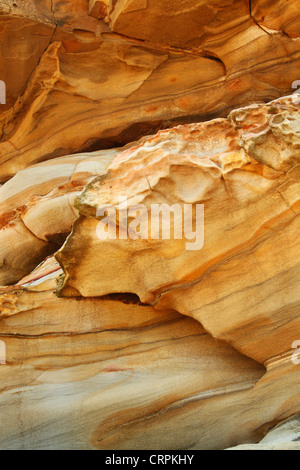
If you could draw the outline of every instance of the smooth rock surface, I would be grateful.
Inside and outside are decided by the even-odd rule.
[[[185,428],[168,439],[162,438],[169,425],[169,420],[160,420],[166,413],[175,421],[189,415],[190,408],[201,414],[203,406],[209,411],[211,398],[219,396],[224,408],[235,397],[243,396],[245,391],[251,389],[264,373],[264,368],[239,354],[231,347],[213,340],[198,323],[171,310],[159,314],[153,307],[141,305],[135,298],[123,296],[120,300],[98,299],[58,299],[54,293],[57,277],[62,273],[58,265],[51,257],[17,286],[3,289],[0,295],[0,339],[6,343],[7,366],[0,368],[1,402],[0,449],[23,448],[103,448],[111,448],[115,445],[150,448],[160,441],[159,448],[180,444],[182,431],[186,442],[202,442],[201,431],[195,438],[192,429],[196,429],[196,419],[181,425]],[[142,421],[150,434],[147,440],[139,431]],[[228,423],[228,442],[235,439],[230,428],[232,424]],[[156,436],[155,428],[162,425],[164,429]],[[130,430],[124,434],[124,427]]]
[[[238,446],[234,448],[228,449],[229,450],[277,450],[300,450],[300,419],[299,414],[281,423],[271,430],[267,435],[259,444],[245,445]]]
[[[63,157],[43,163],[35,165],[21,171],[0,188],[0,285],[14,284],[34,269],[46,256],[54,253],[60,248],[71,231],[73,223],[79,214],[74,207],[74,199],[95,176],[104,174],[109,164],[118,151],[117,148],[88,154],[81,154]]]

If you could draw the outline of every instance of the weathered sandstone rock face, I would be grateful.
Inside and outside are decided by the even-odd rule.
[[[48,255],[57,251],[71,231],[73,223],[79,214],[74,207],[74,198],[80,193],[87,183],[97,175],[103,175],[114,157],[118,152],[117,148],[93,153],[73,155],[59,158],[35,165],[21,171],[0,188],[0,263],[2,267],[0,273],[0,285],[13,284],[32,271]]]
[[[2,413],[0,448],[149,449],[219,449],[258,441],[277,423],[299,412],[299,367],[292,361],[296,351],[291,346],[300,333],[297,311],[299,304],[299,256],[297,223],[299,211],[299,155],[298,104],[290,97],[262,106],[254,106],[235,111],[226,119],[178,127],[143,140],[116,154],[116,150],[56,159],[43,183],[43,170],[51,168],[50,162],[35,166],[20,173],[1,188],[7,209],[17,207],[22,197],[29,202],[25,209],[14,216],[21,221],[31,209],[36,211],[34,226],[46,240],[42,214],[57,224],[51,224],[53,238],[67,231],[61,229],[79,214],[70,236],[56,256],[61,266],[51,257],[16,285],[3,287],[0,292],[0,340],[6,344],[7,364],[0,368]],[[200,251],[186,250],[186,240],[98,240],[96,209],[117,205],[121,196],[128,198],[128,204],[179,203],[205,203],[205,243]],[[73,207],[70,217],[60,216],[61,198],[70,196],[68,207]],[[79,186],[90,180],[93,173],[99,175],[80,193]],[[30,251],[20,264],[27,271]],[[39,183],[31,179],[33,174],[40,174]]]
[[[226,343],[214,340],[200,324],[171,310],[159,312],[150,306],[142,305],[134,297],[120,296],[113,299],[58,299],[54,293],[57,277],[62,273],[60,268],[51,257],[29,276],[16,286],[2,289],[0,309],[0,339],[6,341],[8,364],[0,368],[1,386],[0,402],[1,406],[0,443],[1,449],[24,448],[147,449],[200,448],[220,448],[259,439],[271,425],[297,409],[297,402],[291,402],[291,390],[297,391],[300,370],[287,359],[276,365],[272,364],[265,375],[265,368],[240,354]],[[244,421],[240,428],[241,415]]]
[[[58,299],[54,293],[56,279],[62,270],[51,258],[17,286],[4,289],[1,294],[0,313],[0,339],[6,341],[8,365],[0,369],[1,385],[0,400],[2,411],[0,429],[0,447],[5,450],[17,447],[58,448],[164,448],[201,445],[213,447],[218,431],[213,422],[228,413],[226,408],[234,402],[234,397],[246,403],[251,402],[252,388],[264,373],[264,368],[240,354],[228,345],[216,341],[196,322],[168,309],[161,313],[150,306],[143,306],[136,299],[128,297],[118,299]],[[225,446],[236,442],[237,414],[228,420],[221,439]],[[212,418],[212,402],[215,398],[220,407],[219,417]],[[255,431],[256,424],[246,431],[251,434]],[[173,430],[170,436],[167,430],[170,426]],[[204,420],[208,422],[203,434]]]
[[[254,106],[235,111],[226,119],[221,119],[202,124],[189,125],[162,132],[138,146],[119,155],[112,163],[106,176],[94,180],[77,199],[76,206],[82,216],[76,222],[73,232],[57,256],[65,272],[65,278],[59,295],[99,296],[113,293],[128,292],[137,294],[142,302],[150,303],[161,309],[169,307],[197,319],[215,336],[230,343],[245,354],[262,363],[274,356],[288,351],[300,326],[298,307],[300,302],[299,277],[300,246],[299,241],[299,199],[300,191],[299,174],[300,148],[299,105],[294,103],[292,98],[284,98],[264,106]],[[96,210],[119,205],[119,198],[127,197],[128,205],[143,204],[150,214],[154,204],[178,204],[181,209],[186,204],[204,204],[205,216],[205,241],[202,250],[186,250],[187,239],[175,239],[173,229],[170,240],[154,239],[152,232],[146,239],[99,239],[97,232],[99,221],[96,217]],[[120,221],[120,233],[124,230]],[[258,336],[256,326],[261,330]]]
[[[216,116],[225,116],[235,107],[259,101],[268,101],[290,92],[293,82],[299,79],[299,27],[298,0],[271,2],[267,1],[227,0],[170,1],[166,10],[164,2],[138,0],[94,2],[83,0],[61,2],[57,0],[28,0],[17,3],[12,0],[2,0],[0,7],[0,42],[6,45],[0,52],[1,79],[7,84],[7,111],[0,114],[0,158],[2,182],[29,164],[75,152],[122,145],[173,123],[193,122]]]
[[[0,449],[173,449],[299,449],[300,381],[300,241],[300,96],[290,93],[300,86],[300,21],[298,0],[168,1],[168,5],[152,0],[0,1],[0,80],[6,83],[6,103],[0,106]]]

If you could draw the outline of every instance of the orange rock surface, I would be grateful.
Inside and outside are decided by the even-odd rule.
[[[0,450],[110,450],[299,449],[300,377],[300,218],[300,40],[299,0],[171,0],[167,3],[150,0],[0,0]]]

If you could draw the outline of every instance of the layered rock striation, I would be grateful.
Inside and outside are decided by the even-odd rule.
[[[7,46],[0,52],[1,79],[7,83],[7,105],[0,117],[0,147],[1,183],[29,164],[77,152],[123,145],[140,137],[177,123],[203,121],[213,117],[226,116],[232,108],[260,101],[269,101],[291,92],[293,84],[299,79],[299,19],[297,1],[279,2],[236,0],[207,2],[203,0],[188,2],[171,0],[166,11],[163,3],[148,1],[89,2],[85,0],[61,2],[57,0],[28,0],[18,3],[6,0],[0,5],[0,41]]]
[[[24,233],[20,238],[26,245],[23,256],[16,260],[8,242],[5,256],[19,262],[17,270],[12,263],[2,275],[29,272],[25,278],[0,290],[0,339],[6,346],[7,365],[0,369],[2,393],[1,448],[147,449],[156,448],[220,449],[260,441],[273,426],[299,412],[299,367],[295,362],[293,344],[300,332],[298,313],[299,299],[299,226],[299,106],[293,96],[264,105],[255,105],[232,112],[228,118],[177,127],[147,138],[123,149],[60,158],[23,170],[2,187],[3,203],[12,213],[2,231],[10,239],[18,232],[18,223],[53,250],[53,242],[64,245],[30,274],[30,260],[45,256]],[[143,218],[132,233],[134,215],[126,217],[129,225],[123,227],[124,215],[130,207],[151,209],[154,204],[204,205],[204,243],[197,249],[187,249],[188,238],[152,239],[150,235],[139,239]],[[119,210],[116,221],[118,237],[101,239],[96,230],[113,207]],[[170,218],[171,234],[177,220]],[[21,200],[28,201],[23,208],[17,210]]]

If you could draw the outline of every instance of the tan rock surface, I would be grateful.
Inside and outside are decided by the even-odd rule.
[[[1,79],[7,83],[8,102],[7,111],[0,115],[0,157],[1,171],[0,182],[4,181],[29,164],[67,154],[83,151],[122,145],[161,128],[177,123],[206,120],[214,116],[225,116],[235,107],[259,101],[267,101],[289,93],[294,82],[299,79],[299,20],[296,1],[290,1],[282,14],[283,2],[256,2],[250,9],[248,0],[215,1],[209,4],[203,0],[192,3],[171,0],[166,11],[163,3],[152,1],[123,1],[111,2],[100,3],[100,12],[108,5],[109,17],[96,19],[88,14],[88,2],[83,0],[59,2],[29,0],[17,7],[10,0],[3,3],[0,18],[2,43],[11,45],[0,52]]]
[[[299,37],[300,28],[299,5],[298,0],[294,0],[287,2],[280,0],[276,2],[276,6],[274,9],[274,3],[270,0],[251,0],[251,4],[252,18],[263,28],[264,28],[271,33],[275,31],[280,31],[292,38],[296,38]]]
[[[297,252],[290,243],[293,256],[290,269],[282,281],[284,302],[277,313],[280,291],[271,300],[269,318],[265,320],[268,304],[252,310],[253,319],[245,319],[233,301],[227,322],[212,318],[211,334],[226,341],[213,340],[205,321],[201,324],[174,311],[167,305],[177,301],[177,294],[188,277],[183,298],[191,309],[195,301],[202,309],[204,293],[194,297],[191,274],[202,260],[202,253],[187,252],[180,241],[134,241],[136,253],[143,258],[150,242],[152,260],[142,272],[136,269],[132,258],[119,256],[120,241],[113,242],[113,252],[109,248],[110,242],[100,245],[93,231],[98,222],[93,216],[96,204],[108,205],[127,194],[135,202],[185,202],[202,201],[211,206],[215,235],[227,233],[212,212],[227,209],[227,202],[238,204],[237,216],[231,209],[233,220],[223,216],[219,221],[238,231],[231,243],[244,236],[246,241],[235,245],[238,253],[253,232],[273,246],[284,216],[284,230],[288,235],[289,221],[297,220],[297,181],[291,168],[297,168],[297,151],[289,152],[288,148],[297,149],[297,109],[290,98],[269,105],[236,111],[229,119],[177,128],[137,143],[115,157],[105,176],[90,183],[78,199],[77,206],[87,217],[82,215],[58,257],[70,260],[71,248],[74,261],[67,283],[74,283],[74,266],[81,298],[58,298],[54,292],[57,280],[63,272],[52,257],[17,285],[0,289],[0,340],[6,344],[6,365],[1,368],[1,449],[21,448],[28,449],[177,449],[220,449],[259,441],[274,424],[299,412],[299,368],[292,361],[291,339],[296,339],[300,327],[290,305],[298,303],[291,277],[297,282]],[[23,171],[5,185],[5,207],[12,208],[42,189],[56,193],[58,186],[66,195],[69,182],[77,174],[90,178],[96,161],[105,167],[104,154],[91,156],[73,156],[55,160],[52,180],[49,172],[43,184],[42,173],[44,167],[52,168],[50,162],[28,169],[27,181]],[[140,304],[135,296],[119,294],[125,286],[134,283],[145,291],[145,282],[152,284],[151,295],[159,293],[157,308]],[[291,204],[292,209],[276,208],[274,226],[269,222],[274,204],[268,204],[268,195],[273,199],[277,186]],[[249,205],[264,229],[238,230],[238,224]],[[174,254],[179,258],[178,273],[183,272],[185,277],[171,287],[169,278],[173,273]],[[225,266],[226,277],[220,285],[234,290],[235,271]],[[268,164],[258,161],[244,150],[253,153],[253,140],[261,142],[265,152],[256,144],[256,157],[263,155]],[[163,274],[168,284],[165,295],[156,288],[165,289],[160,279],[162,262],[167,263]],[[68,175],[61,171],[65,162],[71,163]],[[31,180],[32,170],[39,171],[39,181]],[[267,270],[271,265],[265,262],[262,274],[271,277]],[[89,298],[84,298],[85,289],[104,289],[89,292]],[[120,295],[101,298],[92,296],[115,293]],[[285,280],[291,284],[287,295],[284,290]],[[278,159],[276,145],[280,146],[282,159]],[[227,325],[228,335],[217,329]],[[284,115],[284,124],[278,125],[278,117]],[[181,314],[194,315],[194,311],[182,310]],[[88,228],[78,237],[83,223]],[[265,291],[263,282],[260,286],[263,300]],[[201,268],[213,272],[205,262]],[[80,164],[91,171],[85,175]],[[227,236],[219,250],[226,248]],[[206,224],[211,220],[206,210]],[[257,203],[263,199],[264,209]],[[108,151],[106,157],[109,161],[112,156]],[[225,197],[220,206],[219,197]]]
[[[299,423],[300,419],[299,415],[291,418],[287,420],[282,422],[269,432],[259,444],[245,445],[238,446],[227,450],[239,450],[237,451],[246,450],[300,450],[300,444],[299,440],[300,436],[300,427]]]
[[[59,449],[94,450],[151,449],[251,449],[286,450],[299,448],[300,378],[300,246],[299,242],[300,178],[300,95],[285,96],[300,90],[300,29],[299,0],[193,0],[171,0],[167,3],[150,0],[0,0],[0,449]],[[162,203],[165,212],[164,240],[158,230],[160,215],[155,210]],[[116,221],[111,216],[108,228],[114,239],[108,239],[105,230],[106,216],[117,209]],[[172,205],[174,217],[166,212]]]
[[[120,296],[114,299],[58,299],[54,293],[57,278],[61,273],[59,266],[50,258],[17,286],[2,289],[0,296],[0,340],[6,343],[7,365],[0,368],[1,406],[0,449],[54,449],[172,449],[176,448],[211,449],[228,447],[241,442],[254,442],[260,439],[271,424],[296,411],[297,405],[291,403],[291,389],[295,389],[299,380],[299,369],[292,364],[290,358],[269,368],[267,374],[262,366],[243,356],[227,344],[214,340],[195,320],[184,317],[171,310],[159,312],[150,306],[142,305],[132,296]],[[243,415],[243,428],[239,425]]]
[[[143,302],[150,303],[161,309],[170,307],[199,321],[212,335],[229,343],[243,353],[262,363],[291,349],[296,333],[300,333],[299,310],[299,193],[299,129],[299,105],[293,103],[292,97],[273,102],[266,106],[254,106],[234,111],[228,119],[181,127],[160,133],[143,144],[119,155],[112,163],[105,178],[99,178],[92,182],[79,197],[75,205],[82,215],[76,222],[73,232],[57,256],[66,274],[60,295],[100,296],[112,293],[128,292],[137,294]],[[176,240],[171,230],[171,240],[153,240],[151,232],[148,239],[98,239],[97,232],[100,218],[96,219],[96,210],[111,206],[118,206],[120,197],[126,197],[130,206],[143,203],[151,214],[152,204],[179,204],[182,209],[185,204],[204,204],[205,218],[205,239],[203,249],[194,251],[185,249],[188,239]]]
[[[19,95],[23,93],[29,81],[43,54],[51,43],[57,39],[71,45],[78,45],[77,36],[86,35],[93,38],[99,43],[99,35],[104,31],[108,31],[107,27],[86,14],[86,0],[76,0],[61,2],[57,0],[22,0],[17,2],[13,0],[1,0],[0,9],[0,35],[2,46],[0,52],[0,77],[7,85],[7,101],[6,106],[1,106],[0,114],[14,105]]]

